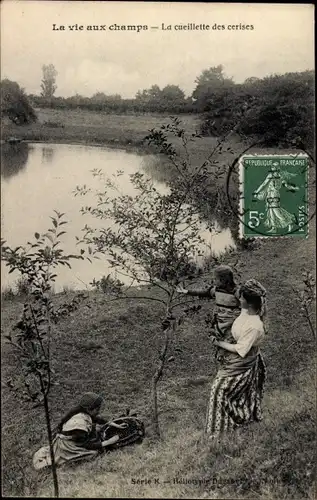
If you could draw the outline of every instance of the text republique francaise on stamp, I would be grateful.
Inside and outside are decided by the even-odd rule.
[[[239,161],[240,197],[239,201],[240,225],[240,238],[288,236],[300,238],[306,238],[308,234],[308,223],[309,219],[308,208],[308,177],[309,159],[307,155],[302,154],[298,155],[250,155],[242,156]]]

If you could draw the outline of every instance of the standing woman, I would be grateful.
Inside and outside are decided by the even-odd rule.
[[[255,421],[260,421],[262,417],[261,404],[266,373],[264,361],[260,353],[259,347],[265,336],[263,321],[266,311],[266,292],[263,286],[256,280],[250,279],[241,286],[239,291],[241,307],[241,313],[232,325],[232,335],[236,343],[231,343],[217,340],[213,337],[213,343],[228,352],[223,364],[220,368],[212,385],[206,423],[206,434],[212,437],[216,436]]]

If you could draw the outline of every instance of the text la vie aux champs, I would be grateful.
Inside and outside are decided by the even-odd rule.
[[[209,24],[199,24],[195,23],[179,24],[169,24],[161,23],[161,25],[154,26],[133,24],[129,25],[116,23],[108,25],[84,25],[76,23],[72,25],[62,25],[52,24],[52,31],[115,31],[119,32],[126,31],[132,31],[136,32],[161,30],[162,31],[192,31],[229,30],[233,31],[246,30],[250,31],[254,30],[254,25],[241,23],[237,24],[220,24],[214,23],[213,25]]]

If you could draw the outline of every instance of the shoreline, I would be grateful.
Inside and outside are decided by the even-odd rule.
[[[6,144],[10,138],[17,139],[17,143],[43,143],[85,145],[101,147],[108,147],[114,149],[123,149],[144,154],[156,152],[155,148],[146,143],[145,138],[152,129],[156,129],[169,122],[170,116],[164,115],[119,115],[79,110],[63,110],[40,108],[35,109],[38,118],[36,122],[19,126],[7,120],[2,122],[1,129],[1,144]],[[197,116],[185,115],[182,118],[184,128],[190,133],[195,131],[199,125]]]
[[[33,139],[31,136],[26,139],[20,139],[15,143],[10,143],[5,139],[1,139],[0,144],[2,146],[6,144],[10,145],[27,144],[52,144],[56,145],[60,144],[63,145],[86,146],[123,150],[127,152],[133,152],[142,155],[148,155],[155,154],[159,155],[159,153],[154,151],[154,148],[145,145],[138,142],[128,142],[116,140],[107,139],[101,142],[94,142],[93,140],[75,139],[59,137],[55,137],[43,139]],[[15,136],[10,136],[16,138]]]

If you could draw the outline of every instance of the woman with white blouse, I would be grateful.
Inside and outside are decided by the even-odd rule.
[[[259,348],[265,336],[265,331],[263,323],[263,319],[266,312],[266,292],[263,286],[255,280],[251,279],[244,283],[240,288],[241,313],[232,325],[232,333],[235,343],[219,341],[214,337],[212,339],[213,343],[225,351],[225,355],[221,366],[212,385],[206,423],[206,433],[210,436],[216,436],[224,432],[228,432],[240,426],[262,419],[261,403],[266,372],[265,365],[262,357]]]

